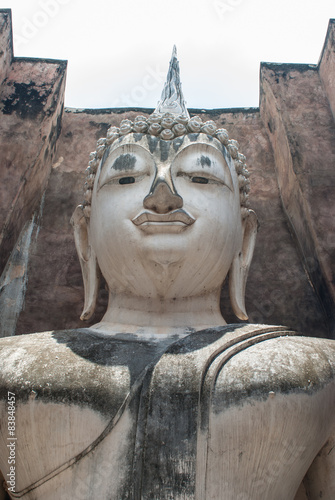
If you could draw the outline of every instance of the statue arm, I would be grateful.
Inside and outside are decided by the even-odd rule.
[[[335,497],[335,434],[333,434],[320,451],[314,460],[303,481],[305,488],[308,500],[315,500],[321,498],[324,500],[333,500]]]

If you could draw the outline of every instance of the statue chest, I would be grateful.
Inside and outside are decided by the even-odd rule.
[[[98,494],[99,499],[167,500],[171,497],[188,500],[249,499],[270,498],[276,500],[293,499],[296,491],[311,462],[326,439],[326,426],[331,417],[319,411],[333,394],[328,387],[314,395],[280,394],[270,392],[259,397],[246,398],[243,403],[221,406],[223,380],[218,376],[210,401],[199,406],[201,392],[192,390],[192,386],[177,387],[173,381],[165,379],[161,386],[159,363],[148,380],[139,385],[125,405],[118,408],[113,419],[102,418],[101,413],[78,405],[38,401],[34,399],[17,405],[17,464],[20,480],[18,491],[25,492],[21,498],[30,499],[56,500],[63,491],[61,498],[94,498]]]

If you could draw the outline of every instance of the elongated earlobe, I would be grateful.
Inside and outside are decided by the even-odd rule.
[[[85,294],[84,308],[80,320],[87,320],[91,318],[95,310],[100,278],[100,272],[94,250],[90,244],[89,239],[88,222],[83,212],[83,206],[79,205],[75,210],[71,219],[74,230],[75,243],[81,267],[84,286],[84,296]]]
[[[245,217],[242,222],[243,238],[241,251],[235,256],[230,270],[229,279],[229,289],[231,305],[236,316],[242,320],[247,320],[248,318],[245,306],[245,292],[248,273],[252,258],[255,244],[258,226],[257,216],[254,211],[248,210]]]

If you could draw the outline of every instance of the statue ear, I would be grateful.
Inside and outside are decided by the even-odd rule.
[[[258,226],[257,216],[253,210],[247,210],[245,218],[242,221],[242,230],[243,232],[242,247],[240,251],[235,257],[230,269],[229,280],[229,289],[231,305],[236,316],[242,320],[247,320],[248,318],[245,307],[245,290],[248,273],[252,258],[255,245]]]
[[[88,221],[85,216],[83,210],[83,205],[78,205],[72,216],[71,220],[74,230],[75,244],[81,267],[84,286],[84,294],[85,298],[84,305],[84,309],[80,318],[82,320],[87,320],[91,318],[95,309],[99,285],[100,271],[97,262],[96,255],[93,248],[90,244],[89,240]]]

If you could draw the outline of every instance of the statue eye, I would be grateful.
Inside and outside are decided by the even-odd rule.
[[[119,179],[119,184],[123,185],[126,184],[131,184],[135,182],[135,178],[130,176],[131,177],[123,177]]]
[[[191,180],[193,183],[205,184],[208,184],[209,180],[208,178],[196,176],[194,177],[192,177]]]

